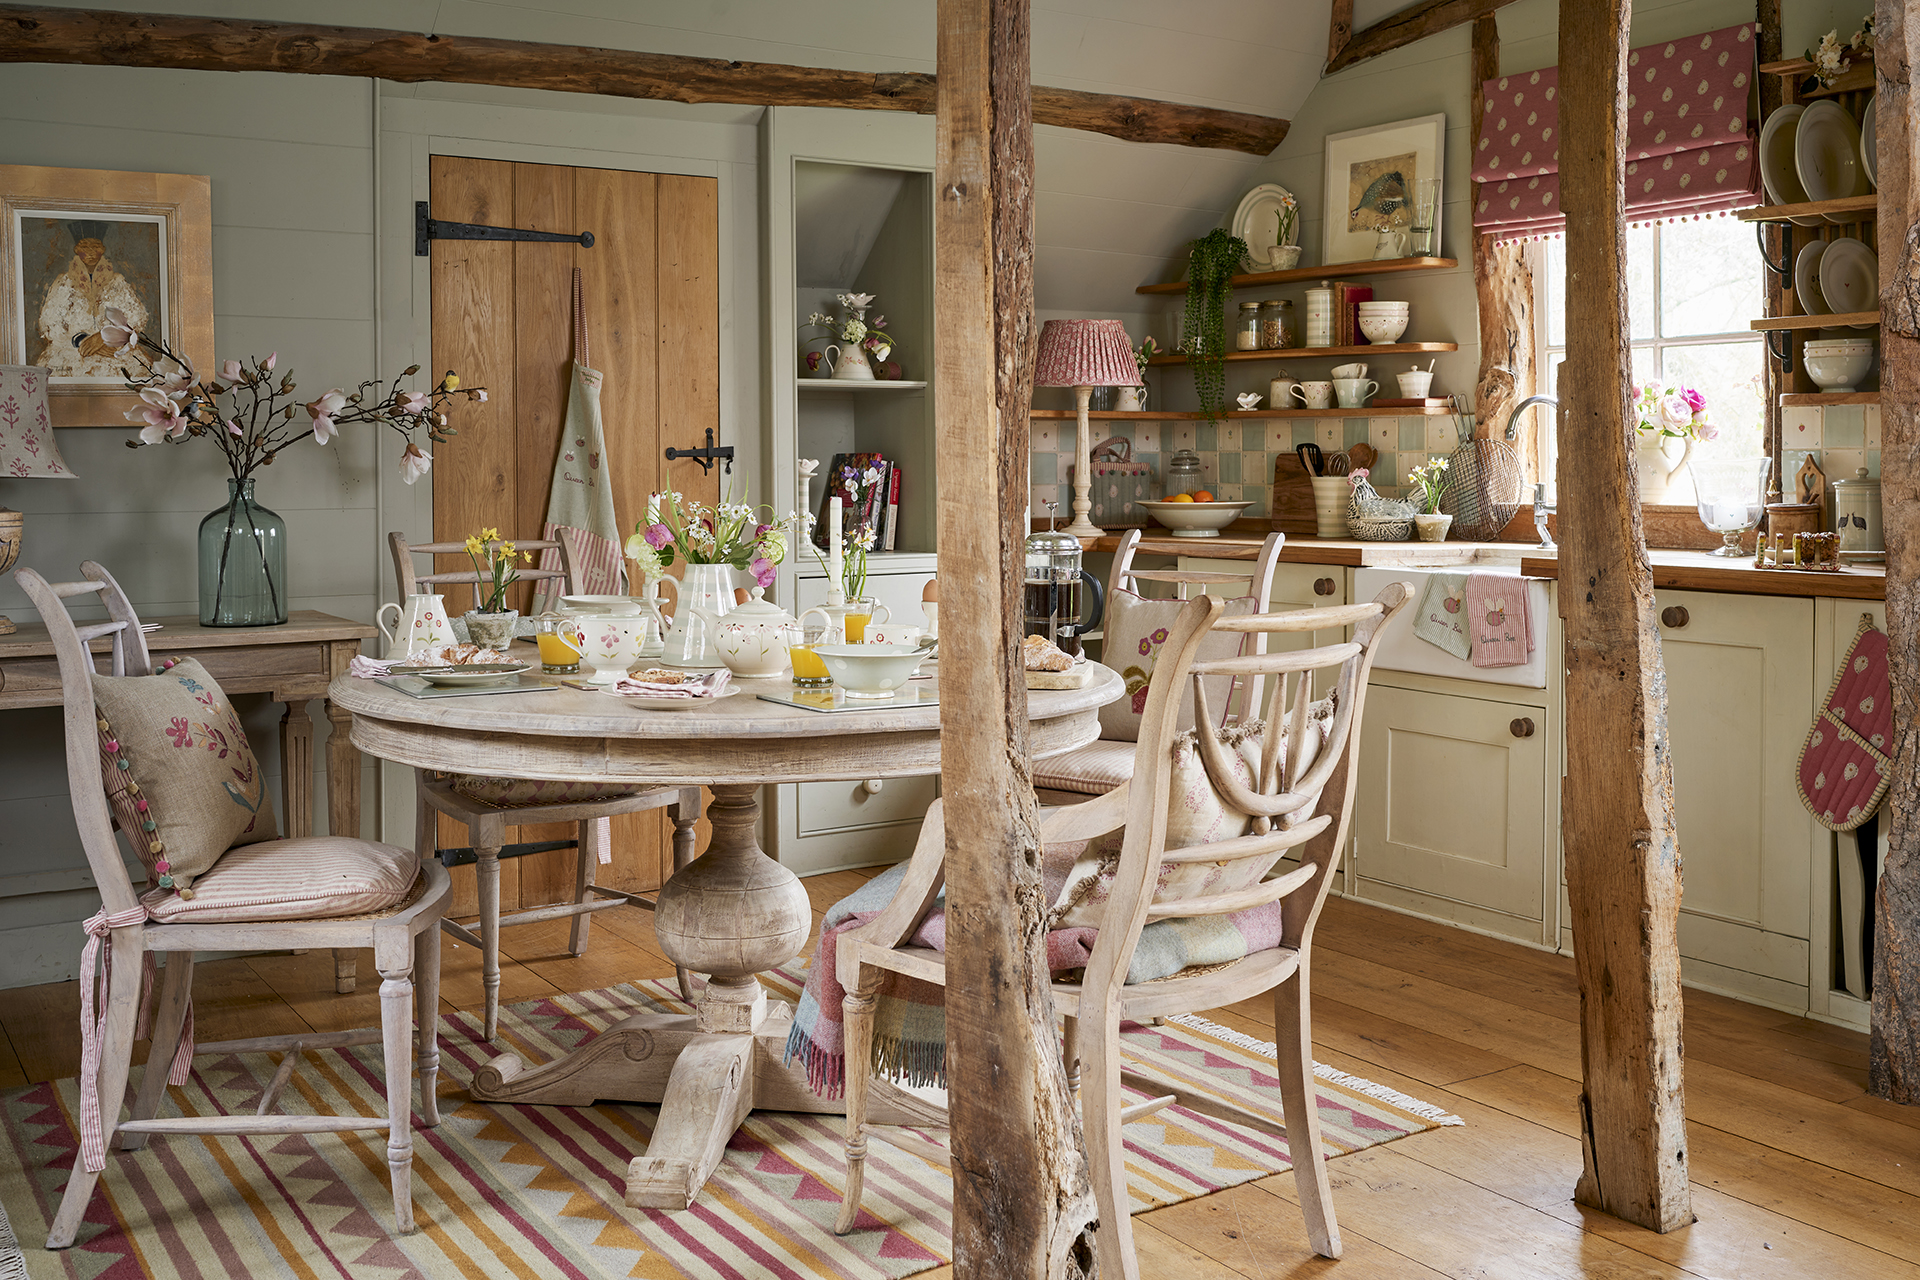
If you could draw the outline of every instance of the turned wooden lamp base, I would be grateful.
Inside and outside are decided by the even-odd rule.
[[[23,535],[24,517],[22,513],[0,506],[0,575],[10,572],[17,560]],[[0,635],[13,634],[17,627],[5,614],[0,614]]]
[[[782,1065],[794,1008],[783,1001],[769,1001],[757,975],[799,955],[811,929],[811,904],[796,875],[762,853],[755,839],[756,785],[714,785],[709,850],[673,876],[659,894],[654,923],[664,952],[677,963],[709,977],[692,1015],[639,1014],[615,1024],[573,1052],[542,1066],[528,1069],[515,1054],[502,1055],[478,1070],[470,1094],[483,1101],[579,1106],[614,1100],[659,1104],[661,1113],[646,1153],[631,1160],[625,1202],[635,1208],[687,1210],[721,1159],[731,1136],[753,1109],[839,1114],[844,1103],[818,1097],[808,1088],[803,1064]],[[900,1096],[887,1123],[937,1124],[939,1112]]]

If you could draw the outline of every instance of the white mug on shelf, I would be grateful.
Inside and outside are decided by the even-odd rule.
[[[1369,397],[1376,393],[1379,387],[1377,382],[1363,378],[1335,379],[1332,384],[1337,397],[1339,408],[1365,408]]]
[[[1307,409],[1325,409],[1333,407],[1334,384],[1329,381],[1313,381],[1296,383],[1291,394],[1301,401]]]

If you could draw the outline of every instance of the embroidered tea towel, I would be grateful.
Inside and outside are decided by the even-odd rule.
[[[1524,665],[1532,648],[1528,585],[1525,579],[1510,575],[1474,574],[1468,577],[1465,586],[1466,599],[1463,611],[1468,617],[1472,642],[1471,665],[1482,668]]]
[[[1863,615],[1860,627],[1803,746],[1797,772],[1799,795],[1818,823],[1836,831],[1853,831],[1876,812],[1890,783],[1892,771],[1892,714],[1886,633],[1873,627],[1870,615]]]
[[[1413,626],[1414,635],[1463,660],[1468,658],[1472,645],[1463,604],[1467,574],[1430,574]]]
[[[534,607],[544,610],[558,607],[559,596],[575,590],[585,594],[617,594],[621,589],[623,539],[619,532],[600,409],[601,372],[590,367],[580,270],[573,272],[574,359],[564,421],[552,479],[543,539],[566,542],[579,582],[570,585],[557,578],[547,580]],[[539,568],[559,570],[563,562],[557,549],[543,551]]]

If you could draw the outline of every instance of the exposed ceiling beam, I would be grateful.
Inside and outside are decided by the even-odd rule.
[[[1330,75],[1363,61],[1494,12],[1514,0],[1422,0],[1352,35],[1339,50],[1331,55],[1323,75]]]
[[[1328,54],[1329,63],[1336,58],[1352,38],[1353,0],[1331,0]]]
[[[0,4],[0,62],[103,65],[362,76],[398,81],[480,84],[689,103],[833,107],[931,114],[935,111],[935,76],[926,73],[853,71],[781,64],[740,62],[614,49],[334,26]],[[1286,137],[1288,120],[1149,99],[1036,86],[1032,90],[1034,121],[1139,142],[1225,149],[1266,156]]]

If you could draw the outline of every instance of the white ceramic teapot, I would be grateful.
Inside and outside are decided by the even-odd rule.
[[[376,611],[376,622],[388,642],[383,658],[390,660],[410,656],[432,645],[453,643],[455,639],[442,594],[417,593],[407,597],[405,603],[387,602]],[[383,616],[387,608],[396,610],[396,624],[390,631]]]
[[[686,606],[705,621],[711,645],[735,676],[753,678],[768,678],[783,675],[790,669],[790,650],[798,635],[798,625],[793,617],[777,605],[762,599],[762,588],[750,588],[750,600],[721,615],[689,600]]]

